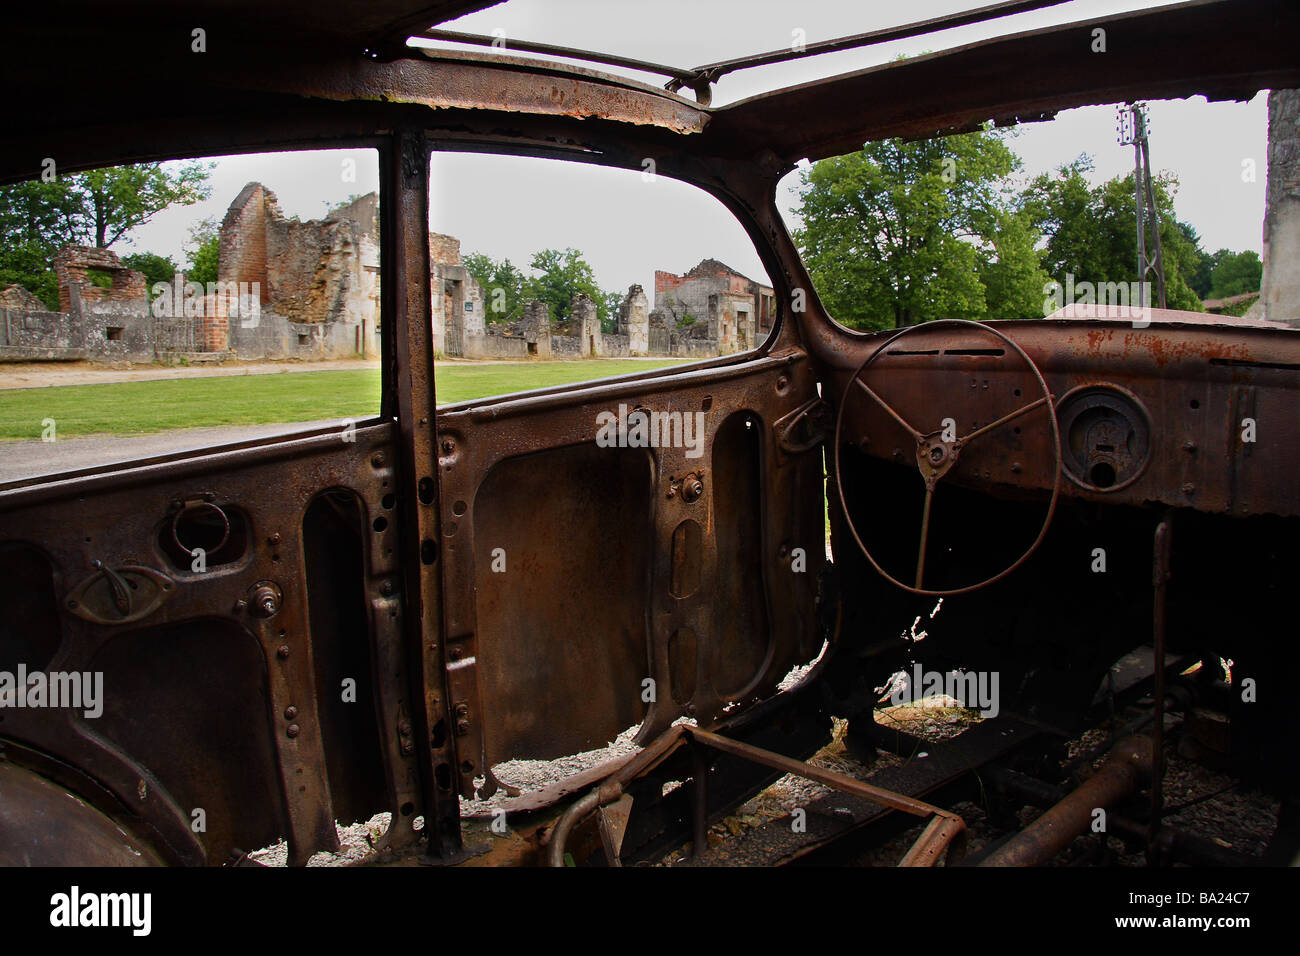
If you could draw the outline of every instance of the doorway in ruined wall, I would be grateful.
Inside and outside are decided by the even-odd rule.
[[[449,280],[444,283],[444,295],[443,299],[446,354],[450,356],[464,356],[463,287],[461,281]]]

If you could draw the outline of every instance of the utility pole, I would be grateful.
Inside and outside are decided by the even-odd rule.
[[[1153,274],[1156,285],[1159,308],[1166,309],[1166,296],[1159,213],[1155,198],[1149,160],[1149,124],[1145,104],[1138,102],[1117,107],[1117,140],[1121,146],[1132,145],[1134,149],[1135,169],[1135,194],[1138,279],[1145,289]],[[1154,251],[1149,258],[1147,253],[1148,243]]]

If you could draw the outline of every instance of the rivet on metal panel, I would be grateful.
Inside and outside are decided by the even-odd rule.
[[[284,712],[284,718],[291,721],[295,719],[298,713],[296,706],[289,705]]]
[[[300,727],[296,724],[291,724],[286,731],[288,737],[295,738],[300,735]]]

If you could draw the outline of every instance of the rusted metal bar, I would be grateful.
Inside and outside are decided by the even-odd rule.
[[[605,804],[612,802],[622,796],[624,784],[652,768],[685,743],[683,732],[685,725],[676,725],[652,742],[631,760],[619,768],[608,778],[569,807],[557,822],[549,838],[547,856],[548,864],[553,867],[564,867],[564,849],[569,834],[579,821]]]
[[[502,52],[529,52],[614,66],[660,75],[677,79],[688,85],[695,80],[698,74],[698,69],[678,67],[593,51],[519,39],[435,29],[430,29],[411,35],[416,38],[458,43],[496,48]]]
[[[834,52],[860,48],[941,31],[1062,4],[1070,0],[1007,0],[969,10],[841,38],[806,44],[797,49],[791,47],[704,65],[696,68],[695,74],[715,81],[727,73]]]
[[[1176,861],[1196,866],[1252,867],[1264,865],[1261,858],[1220,846],[1212,841],[1174,827],[1163,826],[1155,839],[1161,858],[1166,863]],[[983,772],[986,780],[1000,792],[1022,800],[1027,804],[1039,807],[1050,807],[1064,798],[1065,794],[1057,787],[1030,776],[1001,767],[992,767]],[[1107,819],[1107,831],[1135,844],[1149,840],[1146,824],[1112,812]]]
[[[570,833],[580,820],[600,807],[622,796],[624,785],[687,743],[698,750],[695,759],[695,802],[694,811],[695,856],[699,857],[707,839],[707,764],[700,751],[706,747],[787,773],[794,774],[908,814],[929,819],[929,823],[915,844],[901,860],[899,866],[933,866],[940,860],[948,847],[955,856],[964,850],[965,824],[961,817],[951,812],[908,796],[879,788],[850,777],[681,723],[673,727],[650,744],[644,751],[575,803],[562,815],[550,837],[547,855],[549,866],[564,866],[564,848]]]
[[[1155,531],[1153,575],[1154,592],[1153,611],[1154,673],[1154,696],[1153,759],[1150,813],[1148,831],[1148,856],[1150,862],[1154,862],[1152,855],[1157,852],[1156,837],[1159,831],[1163,800],[1162,785],[1164,769],[1163,753],[1165,702],[1166,611],[1167,587],[1170,576],[1170,566],[1172,519],[1171,515],[1160,522]]]
[[[1095,810],[1109,808],[1133,792],[1150,779],[1154,759],[1152,739],[1138,736],[1122,740],[1096,774],[981,862],[980,866],[1035,866],[1045,864],[1090,827]]]
[[[563,57],[657,74],[673,79],[667,89],[675,91],[683,86],[697,87],[715,82],[726,74],[756,67],[869,46],[945,30],[1062,4],[1070,0],[1006,0],[975,9],[850,36],[791,47],[690,68],[679,67],[594,51],[520,39],[435,29],[415,33],[411,37]]]
[[[398,414],[402,506],[409,519],[401,524],[405,642],[411,656],[413,701],[422,718],[415,726],[429,855],[434,860],[454,861],[462,850],[458,797],[455,786],[456,744],[454,735],[435,729],[452,724],[446,690],[440,578],[437,557],[440,534],[438,525],[439,475],[434,439],[436,409],[429,295],[428,196],[428,148],[421,129],[399,129],[383,155],[383,202],[380,211],[386,254],[382,259],[384,309],[394,317],[394,347],[383,356],[390,369],[384,381],[393,383]],[[382,453],[371,457],[372,467],[381,468],[387,464]]]
[[[949,862],[955,862],[963,854],[966,840],[966,833],[964,822],[959,818],[935,814],[921,835],[900,861],[898,867],[928,867],[935,866],[943,856],[943,851],[947,848]]]
[[[693,856],[697,861],[702,858],[707,848],[708,814],[707,780],[708,774],[708,762],[702,746],[697,743],[692,745],[693,778],[692,783],[693,791]]]

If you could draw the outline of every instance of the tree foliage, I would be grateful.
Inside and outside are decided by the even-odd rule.
[[[529,266],[536,274],[528,280],[527,287],[528,298],[543,301],[549,306],[552,318],[565,322],[570,316],[572,298],[579,294],[587,295],[596,303],[599,315],[603,306],[603,293],[596,281],[593,270],[577,249],[569,248],[563,250],[545,249],[534,254]]]
[[[191,226],[189,261],[186,268],[187,281],[197,282],[204,285],[218,280],[219,272],[219,231],[213,218],[209,217]]]
[[[154,298],[152,290],[154,284],[159,282],[170,283],[174,277],[177,269],[175,262],[170,258],[151,253],[144,252],[130,254],[122,257],[122,264],[128,268],[136,270],[144,274],[150,299]]]
[[[58,307],[57,281],[50,265],[55,253],[68,244],[109,247],[162,210],[176,204],[190,205],[210,196],[208,180],[212,164],[188,163],[169,169],[159,162],[107,168],[62,176],[50,182],[30,181],[0,187],[0,286],[16,282],[43,300],[52,310]]]
[[[977,132],[912,142],[894,139],[868,143],[857,153],[820,161],[802,174],[800,216],[803,224],[795,235],[823,303],[842,323],[861,328],[899,328],[935,318],[1023,318],[1041,315],[1041,288],[1047,280],[1038,264],[1036,231],[1021,211],[1007,178],[1021,163],[996,132]]]
[[[1034,226],[1048,238],[1042,261],[1052,279],[1066,285],[1068,275],[1073,275],[1076,283],[1130,283],[1138,281],[1134,174],[1118,177],[1094,187],[1089,185],[1086,175],[1094,169],[1090,157],[1083,155],[1052,173],[1036,176],[1026,191],[1024,204]],[[1192,287],[1203,257],[1195,230],[1177,221],[1173,200],[1179,181],[1165,172],[1154,177],[1153,188],[1160,219],[1160,231],[1168,308],[1203,312],[1200,298]],[[1151,304],[1158,304],[1153,288]]]
[[[82,244],[105,248],[120,240],[130,231],[146,222],[159,212],[173,205],[190,205],[208,198],[211,193],[208,177],[215,164],[186,163],[171,171],[165,170],[160,162],[97,169],[62,179],[76,198],[78,212],[75,218],[77,241]]]
[[[1238,253],[1232,253],[1226,250],[1220,250],[1215,255],[1217,261],[1212,270],[1211,276],[1212,282],[1209,298],[1226,298],[1260,290],[1262,279],[1262,262],[1258,253],[1251,250]]]
[[[481,286],[485,299],[484,309],[487,322],[512,322],[521,318],[526,300],[526,276],[508,259],[495,260],[485,254],[471,253],[463,257],[464,266]]]
[[[531,276],[525,274],[508,259],[497,260],[483,253],[470,253],[463,257],[464,266],[481,286],[485,297],[487,322],[515,321],[522,317],[524,306],[528,301],[537,300],[547,304],[551,318],[556,321],[568,321],[572,300],[577,293],[587,295],[595,304],[604,332],[614,332],[623,297],[621,293],[602,290],[595,279],[594,272],[579,250],[569,248],[564,250],[544,249],[534,254],[530,261]]]

